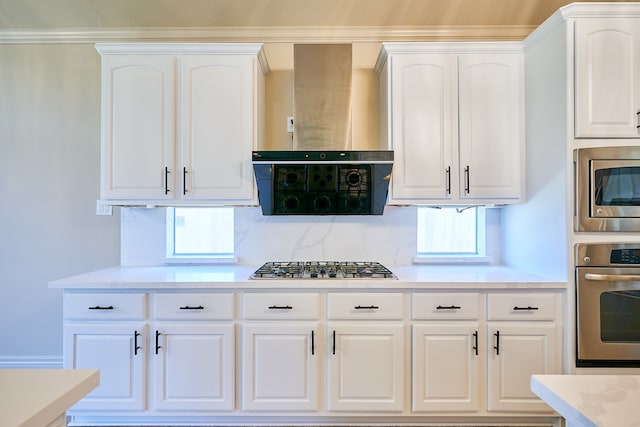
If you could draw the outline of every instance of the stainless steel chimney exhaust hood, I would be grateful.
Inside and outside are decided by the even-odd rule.
[[[293,146],[291,151],[253,151],[253,162],[260,204],[264,215],[382,215],[387,199],[388,186],[393,164],[393,152],[384,150],[352,150],[351,106],[352,102],[352,46],[348,44],[296,44],[294,48],[294,127]]]

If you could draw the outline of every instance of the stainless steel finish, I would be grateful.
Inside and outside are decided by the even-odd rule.
[[[640,366],[640,335],[637,322],[627,322],[626,319],[635,319],[639,316],[635,310],[640,306],[637,302],[640,297],[640,243],[597,243],[597,244],[576,244],[576,330],[577,366],[595,366],[600,367],[623,366]],[[603,301],[607,297],[612,297],[623,303],[611,308]],[[628,251],[628,257],[612,256],[613,251]],[[616,328],[609,330],[611,318],[619,318],[612,323]],[[625,339],[616,338],[626,333],[630,336]]]
[[[352,44],[294,44],[294,150],[350,150],[352,146]]]
[[[383,280],[392,279],[396,280],[397,278],[391,271],[378,262],[327,261],[291,261],[289,262],[268,262],[264,264],[251,275],[249,279],[256,280],[324,279],[332,280],[341,279],[354,279]]]
[[[629,231],[640,231],[640,206],[595,206],[595,170],[604,167],[640,167],[640,146],[623,146],[619,147],[607,147],[585,148],[574,150],[574,161],[576,173],[576,216],[575,227],[576,231],[610,232]]]

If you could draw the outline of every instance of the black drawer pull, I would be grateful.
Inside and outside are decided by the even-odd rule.
[[[292,308],[292,307],[288,305],[284,306],[280,306],[275,305],[267,307],[271,310],[291,310]]]
[[[497,332],[493,335],[496,337],[495,341],[496,345],[493,347],[496,351],[496,355],[500,355],[500,333],[499,331],[495,331]]]
[[[178,308],[181,310],[202,310],[205,308],[201,305],[197,306],[190,306],[186,305],[188,306],[182,306]]]
[[[95,305],[97,306],[88,307],[89,310],[114,310],[114,307],[112,306],[103,306]]]
[[[457,306],[453,305],[449,306],[443,306],[439,305],[435,308],[438,310],[457,310],[461,309],[461,306]]]
[[[159,350],[163,347],[159,344],[159,339],[160,335],[162,335],[157,329],[155,332],[155,353],[156,355],[159,354]]]
[[[514,306],[513,310],[516,311],[534,311],[539,309],[538,307],[534,307],[530,306],[524,307]]]
[[[379,309],[379,306],[372,305],[368,306],[363,306],[357,305],[359,306],[355,306],[354,309],[359,310],[375,310]]]

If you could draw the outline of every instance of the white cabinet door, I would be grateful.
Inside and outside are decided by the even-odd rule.
[[[233,324],[201,323],[185,323],[154,323],[150,346],[152,350],[153,406],[155,410],[199,411],[232,410],[234,406],[235,374],[234,363],[235,347]]]
[[[101,198],[106,199],[135,199],[158,200],[174,198],[176,170],[174,170],[175,74],[175,59],[169,56],[157,55],[131,55],[113,56],[107,55],[102,59],[102,133]]]
[[[532,374],[560,374],[561,370],[557,337],[558,329],[557,324],[548,322],[496,323],[491,322],[488,326],[487,347],[489,353],[488,368],[488,411],[494,411],[551,412],[552,410],[530,390],[530,379]]]
[[[413,363],[412,382],[413,397],[412,410],[419,412],[477,412],[480,408],[480,363],[482,351],[479,347],[477,322],[469,323],[447,324],[433,322],[413,325],[412,337],[413,341]]]
[[[639,138],[640,134],[638,113],[640,112],[640,18],[584,18],[576,20],[575,39],[575,132],[576,138],[589,137]]]
[[[394,150],[394,167],[390,192],[390,204],[404,204],[432,199],[439,200],[446,200],[451,198],[452,179],[457,180],[457,93],[456,56],[448,54],[413,54],[391,57],[391,87],[392,133],[390,149]]]
[[[262,100],[264,89],[263,73],[267,71],[260,44],[100,44],[95,46],[102,56],[102,154],[101,199],[122,204],[163,204],[170,205],[211,203],[233,205],[258,204],[253,173],[251,151],[256,148],[261,131]]]
[[[459,198],[464,199],[517,199],[522,195],[521,183],[524,130],[523,118],[524,106],[524,70],[523,55],[515,54],[464,54],[459,56],[459,151],[460,155],[459,176]]]
[[[255,147],[255,103],[257,72],[253,57],[233,55],[190,55],[180,57],[181,80],[180,105],[180,151],[181,197],[185,199],[207,199],[234,202],[250,202],[255,200],[255,187],[251,162],[252,158],[251,152]]]
[[[243,378],[242,397],[242,409],[246,411],[319,411],[319,401],[318,384],[319,378],[318,323],[305,322],[287,323],[281,322],[266,324],[245,324],[243,328],[242,371]]]
[[[68,369],[100,369],[100,383],[98,387],[72,407],[71,411],[98,410],[145,410],[146,374],[146,358],[149,350],[146,345],[147,327],[143,322],[116,322],[109,324],[66,323],[64,330],[64,367]]]
[[[371,325],[353,322],[335,322],[328,325],[329,337],[327,387],[327,410],[332,411],[401,412],[404,407],[404,380],[405,376],[404,349],[404,325],[400,323],[378,323]]]
[[[524,129],[524,56],[510,45],[502,47],[470,44],[455,44],[415,47],[411,44],[401,45],[385,44],[388,54],[385,68],[381,69],[381,80],[391,88],[382,87],[382,100],[388,98],[388,108],[381,110],[392,126],[381,125],[382,132],[390,138],[389,147],[394,150],[395,159],[389,200],[390,204],[415,204],[454,205],[476,203],[517,203],[523,199]]]

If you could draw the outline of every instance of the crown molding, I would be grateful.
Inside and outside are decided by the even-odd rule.
[[[448,27],[265,27],[169,28],[160,28],[58,29],[44,30],[40,29],[0,30],[0,44],[80,43],[137,42],[251,42],[274,43],[350,42],[417,41],[522,41],[535,27],[533,26],[452,26]]]

